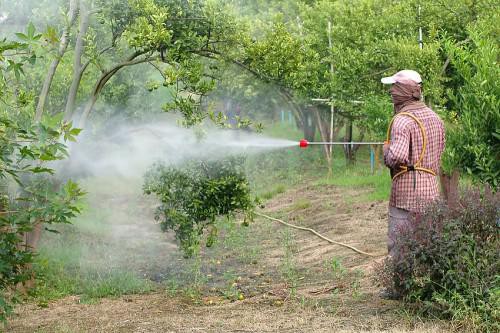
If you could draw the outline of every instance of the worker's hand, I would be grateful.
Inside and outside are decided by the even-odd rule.
[[[384,157],[386,155],[390,145],[389,141],[384,141],[383,150]]]

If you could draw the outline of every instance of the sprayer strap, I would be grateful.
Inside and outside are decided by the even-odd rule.
[[[400,166],[401,170],[392,177],[393,180],[399,176],[410,171],[418,171],[425,172],[431,174],[435,176],[437,175],[433,170],[421,167],[414,167],[414,169],[413,170],[409,170],[407,166]]]
[[[426,148],[427,144],[427,137],[425,128],[422,122],[414,115],[410,113],[406,112],[402,112],[395,115],[391,121],[387,131],[387,142],[389,142],[391,134],[392,126],[397,116],[403,115],[412,118],[418,125],[422,134],[423,140],[422,151],[416,163],[412,166],[400,166],[400,171],[395,174],[392,178],[392,180],[410,171],[420,171],[428,173],[436,176],[436,174],[433,170],[421,167],[420,165],[422,162],[425,155]]]

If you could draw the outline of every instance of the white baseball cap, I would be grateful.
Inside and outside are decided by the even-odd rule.
[[[413,70],[402,70],[391,76],[382,78],[381,81],[384,84],[393,84],[397,82],[402,82],[410,80],[416,83],[421,83],[422,81],[421,77],[419,73]]]

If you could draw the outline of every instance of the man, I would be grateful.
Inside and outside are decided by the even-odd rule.
[[[428,107],[422,102],[421,77],[415,70],[403,70],[390,77],[386,77],[381,80],[383,84],[391,84],[390,93],[393,101],[395,114],[388,132],[388,141],[384,145],[384,164],[391,169],[392,184],[389,207],[388,245],[389,255],[393,257],[398,256],[397,239],[399,231],[412,229],[412,214],[422,212],[433,201],[440,197],[437,174],[439,173],[441,156],[445,145],[445,132],[442,120]]]

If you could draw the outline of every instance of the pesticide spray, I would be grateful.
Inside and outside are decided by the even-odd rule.
[[[86,279],[99,281],[125,277],[139,277],[146,280],[161,281],[171,278],[182,278],[176,275],[185,270],[186,260],[179,260],[182,255],[178,249],[173,234],[162,232],[153,217],[157,203],[153,197],[147,197],[142,194],[143,175],[153,163],[160,161],[167,165],[182,165],[183,161],[194,158],[221,158],[233,154],[253,154],[298,146],[297,142],[266,137],[262,134],[212,128],[193,130],[176,126],[174,121],[165,116],[154,121],[133,125],[111,120],[113,127],[96,134],[89,130],[82,132],[77,143],[70,146],[70,158],[54,166],[60,175],[78,181],[87,193],[81,215],[69,226],[58,226],[60,234],[46,233],[42,239],[41,252],[44,258],[72,258],[64,264],[68,269],[78,272]]]

